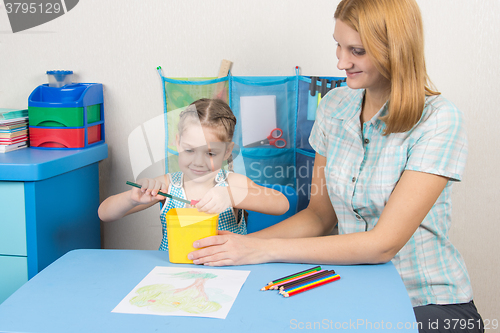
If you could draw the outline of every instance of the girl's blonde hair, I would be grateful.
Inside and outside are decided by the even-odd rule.
[[[179,136],[180,134],[181,136],[187,121],[191,116],[195,119],[199,119],[200,125],[216,129],[219,139],[223,142],[231,142],[232,140],[236,124],[236,118],[233,113],[228,104],[219,99],[212,99],[202,98],[190,104],[185,110],[181,112],[178,127]]]
[[[386,124],[385,135],[393,133],[409,131],[420,120],[424,107],[426,95],[440,95],[433,86],[427,74],[424,55],[424,45],[423,26],[420,10],[415,0],[342,0],[336,10],[334,18],[342,21],[359,33],[363,45],[374,64],[381,74],[391,82],[391,89],[388,108],[388,114],[382,118]]]

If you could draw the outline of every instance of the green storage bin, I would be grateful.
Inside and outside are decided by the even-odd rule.
[[[38,107],[28,106],[29,116],[29,125],[32,126],[55,127],[81,127],[85,125],[83,115],[84,109],[83,107],[71,108],[54,108]],[[101,120],[100,104],[94,104],[96,105],[87,106],[87,125]]]

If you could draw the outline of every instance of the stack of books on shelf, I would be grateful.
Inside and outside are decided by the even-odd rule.
[[[3,153],[27,147],[28,143],[28,110],[8,109],[0,108],[0,153]]]

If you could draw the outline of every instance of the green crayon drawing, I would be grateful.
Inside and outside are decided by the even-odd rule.
[[[177,288],[173,285],[169,284],[155,284],[142,287],[135,291],[138,295],[129,300],[130,304],[139,307],[147,307],[150,311],[163,313],[168,312],[183,311],[194,314],[208,313],[217,312],[222,306],[216,301],[222,302],[232,298],[222,293],[219,289],[214,289],[209,293],[205,289],[205,284],[207,280],[216,278],[217,275],[210,273],[204,273],[197,271],[188,271],[168,275],[174,278],[178,278],[184,280],[192,279],[196,280],[190,285],[182,288]],[[213,296],[214,301],[210,299],[209,294]]]

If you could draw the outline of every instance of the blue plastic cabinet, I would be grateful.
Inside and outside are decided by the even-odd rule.
[[[22,285],[51,263],[70,250],[81,248],[100,248],[100,221],[97,214],[99,203],[99,179],[98,162],[106,158],[108,154],[108,144],[100,144],[88,148],[76,150],[42,150],[27,148],[0,155],[0,304]]]
[[[99,83],[77,83],[66,85],[62,87],[52,87],[46,84],[38,86],[30,95],[28,100],[30,135],[30,147],[41,149],[72,149],[85,148],[103,143],[105,139],[103,91],[103,86]]]

